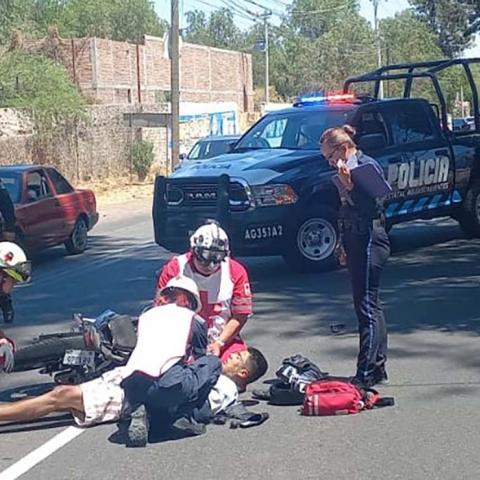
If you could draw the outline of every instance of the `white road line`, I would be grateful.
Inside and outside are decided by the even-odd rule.
[[[85,431],[85,429],[73,426],[64,430],[35,450],[30,453],[2,472],[0,474],[0,480],[15,480],[71,441]]]

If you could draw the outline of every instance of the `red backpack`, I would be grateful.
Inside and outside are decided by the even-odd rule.
[[[319,380],[308,385],[305,390],[305,394],[303,406],[301,413],[306,416],[320,416],[350,414],[355,414],[367,408],[373,408],[380,399],[380,395],[376,390],[370,389],[361,389],[352,383],[336,380]]]

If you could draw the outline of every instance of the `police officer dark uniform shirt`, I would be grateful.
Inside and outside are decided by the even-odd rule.
[[[2,219],[1,240],[8,241],[15,241],[15,222],[16,220],[14,206],[8,192],[0,178],[0,211]],[[8,323],[12,322],[14,318],[14,310],[10,294],[2,293],[0,288],[0,309],[2,310],[4,321]]]
[[[346,255],[347,266],[352,286],[354,306],[358,320],[359,336],[359,350],[356,375],[353,380],[363,385],[368,386],[387,381],[385,366],[387,358],[387,333],[384,315],[379,297],[379,289],[381,273],[390,253],[389,239],[385,230],[382,199],[373,197],[364,189],[353,182],[351,172],[353,168],[366,163],[374,163],[379,174],[383,177],[383,172],[375,160],[363,154],[357,147],[353,139],[355,132],[354,128],[347,125],[326,130],[320,139],[321,151],[331,166],[338,170],[333,179],[339,191],[341,202],[338,215],[339,230]]]

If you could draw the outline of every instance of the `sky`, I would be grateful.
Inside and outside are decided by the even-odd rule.
[[[180,8],[180,21],[181,27],[185,20],[183,16],[186,11],[193,10],[202,10],[208,13],[217,8],[225,7],[225,3],[221,0],[179,0]],[[397,12],[409,7],[408,0],[380,0],[378,11],[379,18],[384,18],[392,16]],[[170,0],[154,0],[155,7],[158,15],[166,20],[170,21]],[[275,12],[280,12],[284,11],[284,5],[292,2],[289,0],[257,0],[257,3],[261,3],[275,10]],[[361,8],[359,12],[373,24],[373,6],[371,0],[360,0]],[[471,49],[465,53],[464,57],[480,57],[480,39],[477,39],[476,45]],[[233,3],[241,4],[255,12],[263,11],[245,0],[233,0]],[[247,28],[253,23],[237,15],[236,18],[237,25],[241,28]],[[271,18],[274,23],[278,23],[279,17],[275,15]]]

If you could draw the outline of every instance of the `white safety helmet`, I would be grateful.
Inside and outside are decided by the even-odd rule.
[[[199,312],[202,307],[199,291],[197,286],[194,280],[185,276],[179,275],[169,280],[165,287],[160,291],[160,295],[164,294],[168,294],[169,290],[174,289],[180,289],[190,294],[192,303],[192,308],[195,312]]]
[[[207,221],[209,222],[201,226],[194,232],[190,238],[190,243],[191,249],[195,257],[201,262],[205,264],[220,264],[230,253],[229,241],[228,236],[216,221]]]
[[[12,242],[0,242],[0,270],[14,279],[19,282],[25,282],[29,280],[31,276],[31,264],[22,248],[18,245]]]

